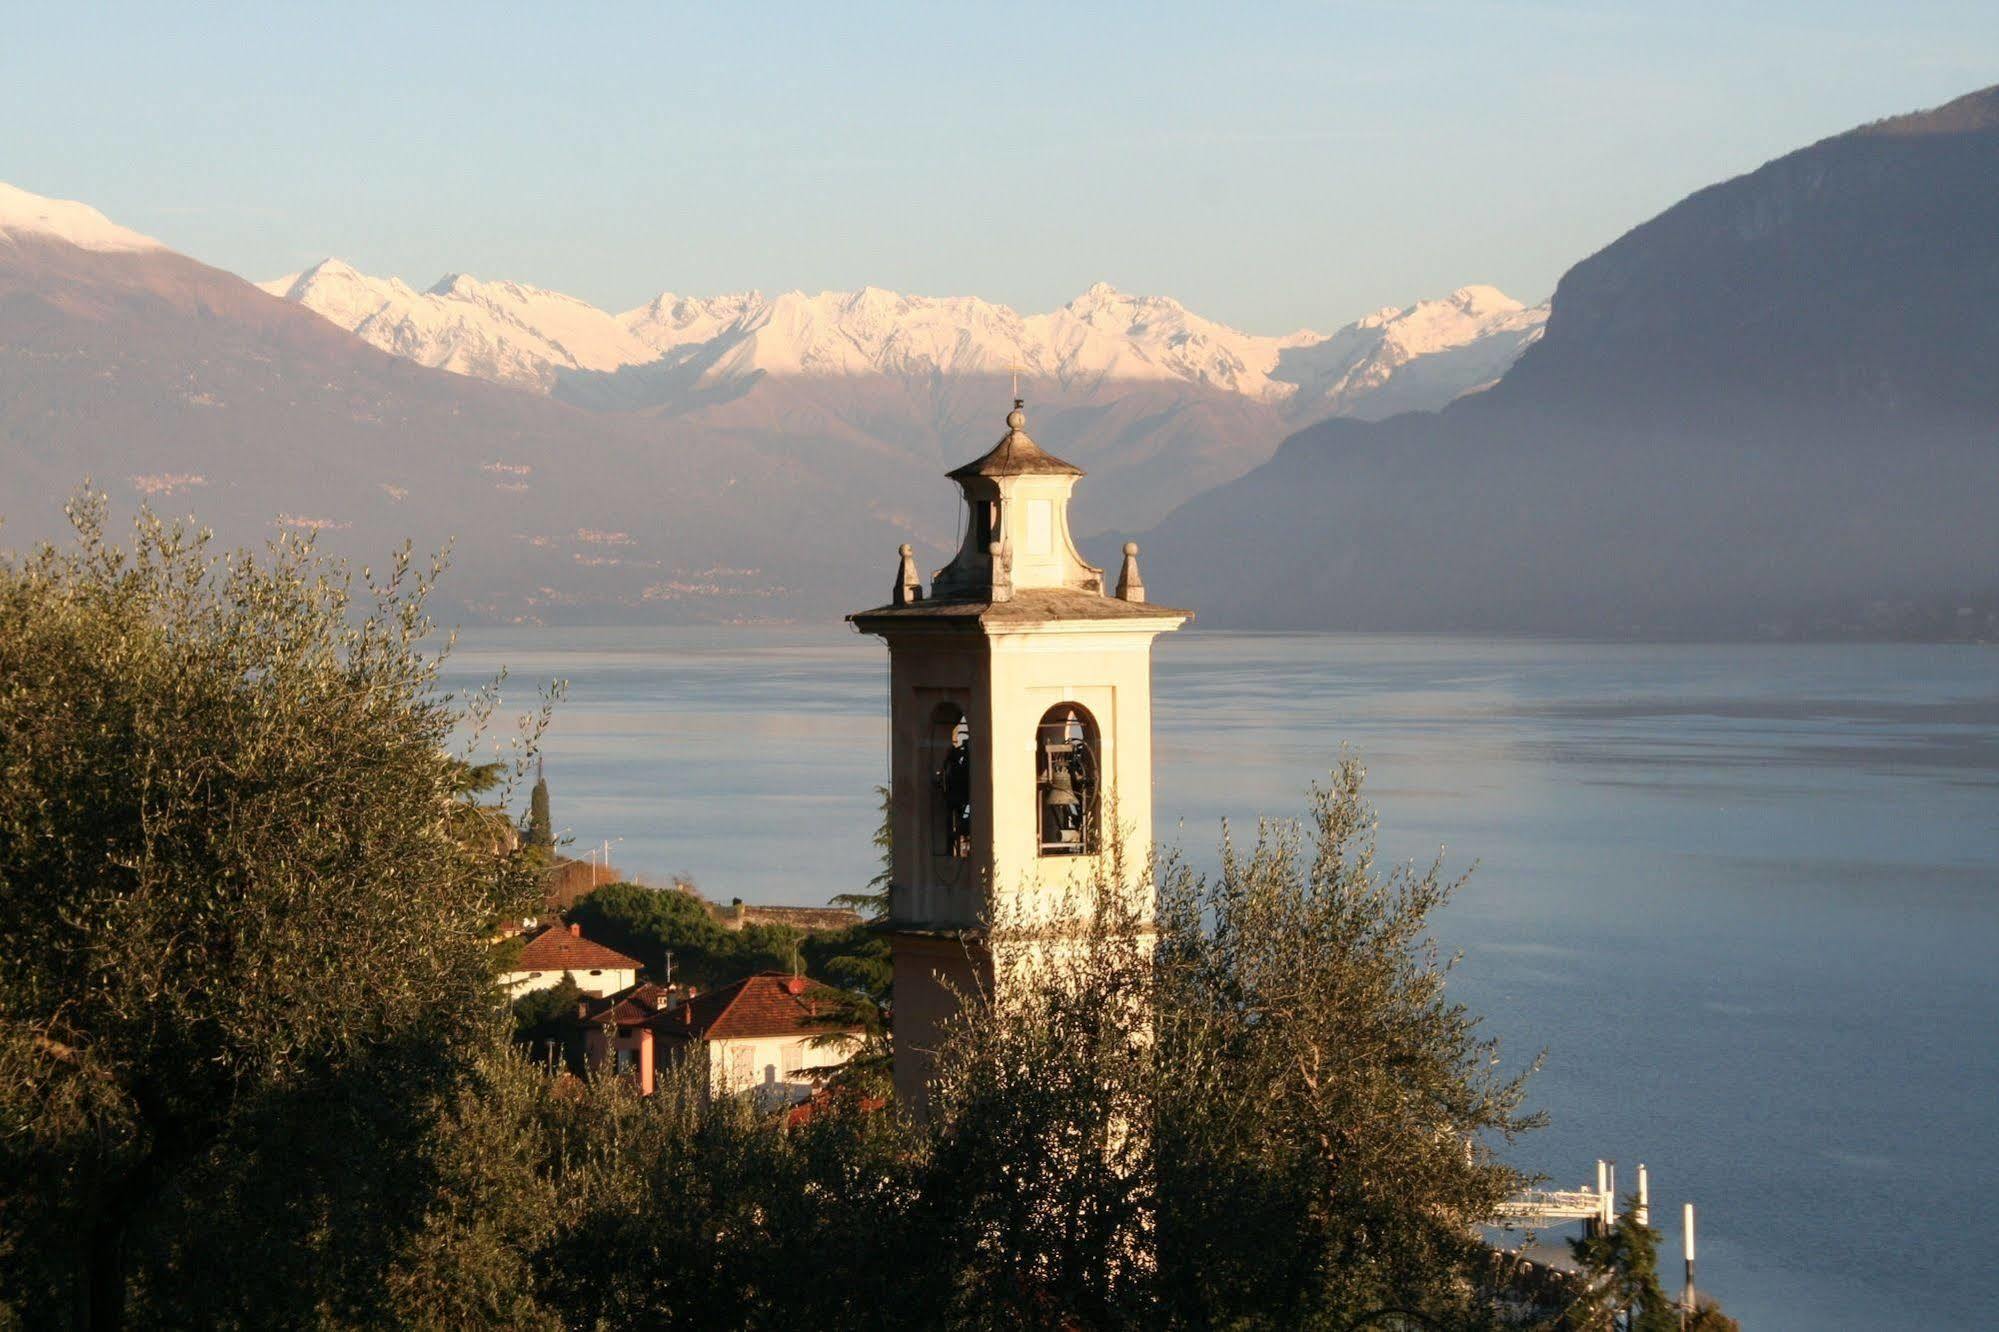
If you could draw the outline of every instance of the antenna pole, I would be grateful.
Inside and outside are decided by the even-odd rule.
[[[1695,1205],[1688,1201],[1683,1208],[1684,1286],[1683,1295],[1683,1313],[1690,1318],[1696,1310],[1696,1284],[1695,1280],[1696,1240]]]

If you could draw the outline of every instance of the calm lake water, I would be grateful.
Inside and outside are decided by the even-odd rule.
[[[1999,1144],[1999,1046],[1994,1027],[1999,930],[1999,650],[1978,647],[1601,645],[1528,641],[1181,632],[1160,641],[1155,662],[1156,821],[1161,836],[1209,866],[1221,821],[1298,813],[1304,789],[1351,742],[1365,759],[1388,853],[1478,869],[1439,925],[1443,941],[1467,953],[1454,986],[1521,1059],[1549,1051],[1534,1094],[1554,1123],[1518,1148],[1516,1161],[1569,1187],[1591,1178],[1596,1156],[1617,1158],[1624,1187],[1647,1162],[1666,1269],[1677,1286],[1679,1202],[1701,1209],[1701,1281],[1751,1328],[1999,1327],[1999,1286],[1988,1274]],[[621,869],[691,875],[712,898],[813,905],[870,877],[875,785],[885,780],[885,652],[878,643],[833,626],[817,630],[565,630],[467,634],[450,666],[460,684],[509,668],[508,705],[527,706],[538,682],[564,677],[570,689],[545,746],[556,821],[587,845],[610,837]]]

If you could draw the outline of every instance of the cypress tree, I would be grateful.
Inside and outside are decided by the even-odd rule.
[[[532,789],[530,815],[529,842],[530,847],[540,851],[552,853],[555,845],[550,808],[549,793],[545,777],[538,771],[536,781]]]

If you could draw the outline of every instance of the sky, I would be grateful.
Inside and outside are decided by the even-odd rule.
[[[0,179],[41,194],[78,199],[199,259],[262,280],[331,256],[423,286],[452,271],[533,283],[621,311],[660,293],[882,287],[931,295],[974,294],[1031,312],[1053,308],[1101,279],[1260,333],[1336,326],[1372,309],[1488,282],[1530,302],[1546,298],[1564,269],[1691,191],[1851,126],[1999,83],[1999,3],[1753,3],[1590,4],[1399,0],[1396,4],[1057,6],[287,5],[177,7],[40,4],[0,45]]]

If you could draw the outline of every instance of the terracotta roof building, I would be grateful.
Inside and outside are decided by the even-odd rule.
[[[654,1030],[657,1021],[693,993],[648,982],[609,998],[581,1001],[576,1021],[582,1029],[581,1054],[586,1067],[632,1076],[644,1095],[653,1091],[658,1042]]]
[[[512,998],[559,984],[566,974],[586,994],[605,995],[627,990],[636,984],[640,961],[582,937],[578,926],[549,926],[529,940],[510,970],[502,974],[499,981]]]
[[[643,1095],[653,1091],[655,1070],[663,1061],[698,1061],[709,1094],[750,1093],[773,1103],[803,1102],[823,1081],[822,1070],[842,1063],[860,1048],[861,1027],[832,1020],[839,1009],[840,992],[819,982],[783,973],[760,973],[712,992],[695,994],[645,984],[600,1003],[585,1006],[578,1019],[586,1029],[586,1056],[592,1069],[608,1069],[634,1077]]]

